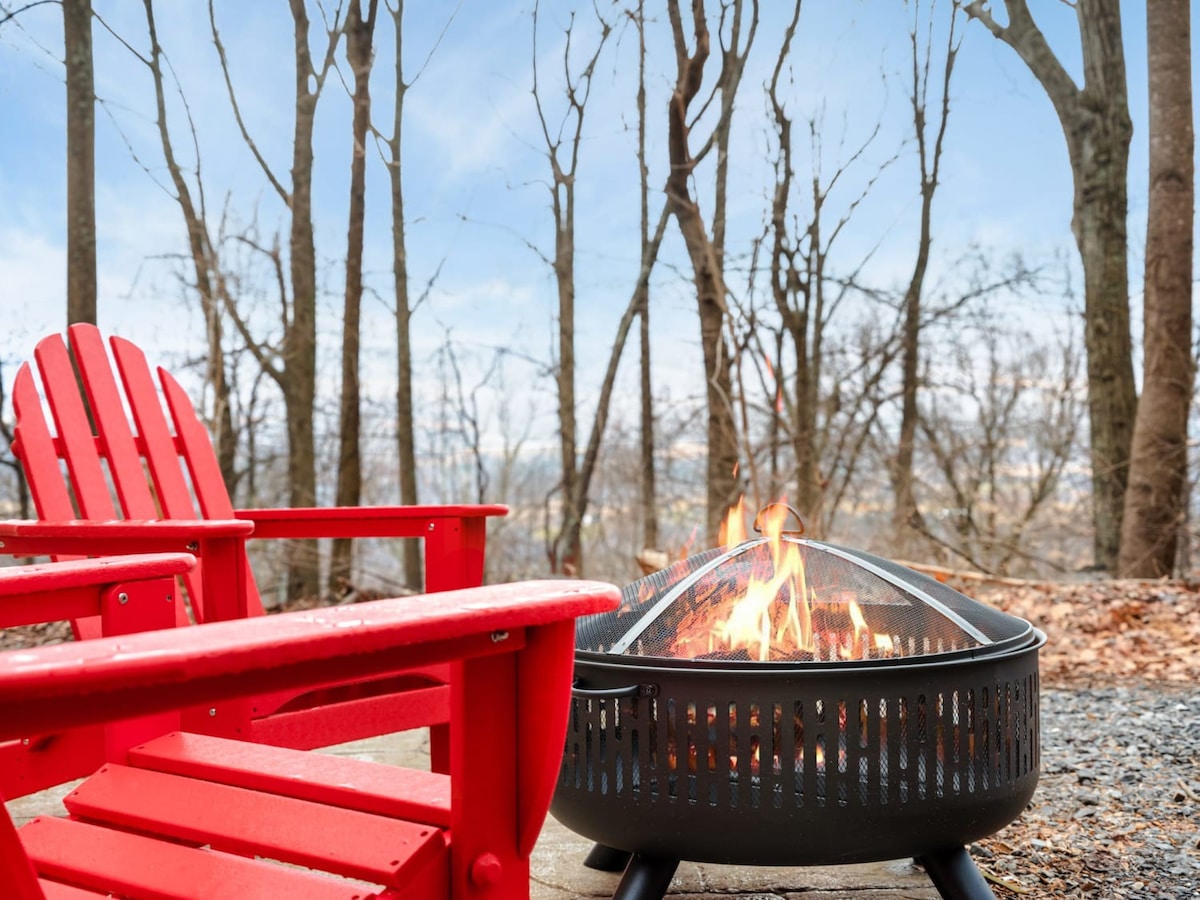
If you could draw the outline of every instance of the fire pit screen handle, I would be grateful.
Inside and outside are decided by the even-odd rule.
[[[801,536],[806,532],[807,528],[804,518],[795,508],[785,503],[772,502],[762,507],[756,515],[752,524],[755,531],[760,534],[764,534],[766,516],[777,515],[780,508],[787,511],[781,522],[786,522],[789,516],[795,520],[796,528],[781,528],[778,533],[782,535]]]
[[[572,686],[571,693],[572,697],[580,699],[600,699],[645,696],[646,697],[656,697],[660,691],[657,684],[639,684],[607,689],[593,689],[579,687],[576,681]]]

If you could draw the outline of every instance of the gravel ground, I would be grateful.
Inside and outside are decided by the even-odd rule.
[[[1158,683],[1134,683],[1119,687],[1043,688],[1041,693],[1042,771],[1036,795],[1019,821],[972,848],[978,862],[994,883],[997,897],[1150,898],[1200,897],[1200,696],[1192,689]]]

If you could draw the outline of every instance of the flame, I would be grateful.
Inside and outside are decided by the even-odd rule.
[[[850,588],[822,582],[820,592],[811,582],[804,563],[805,542],[784,535],[790,510],[783,499],[763,509],[756,524],[766,539],[765,553],[755,551],[743,584],[732,584],[724,578],[713,578],[699,586],[675,625],[669,654],[682,658],[747,658],[759,661],[784,660],[822,660],[888,658],[903,654],[903,649],[888,633],[876,633]],[[746,541],[745,500],[743,496],[729,511],[719,533],[722,546],[730,549]]]
[[[789,509],[780,503],[767,509],[761,529],[768,539],[773,563],[773,573],[767,578],[751,577],[742,596],[730,611],[728,617],[713,624],[710,643],[719,642],[731,650],[743,648],[760,661],[770,660],[773,648],[782,653],[813,650],[810,593],[799,544],[783,540],[782,533]],[[737,513],[736,524],[743,524],[744,497],[731,513],[726,534],[735,531],[733,515]],[[785,607],[780,601],[785,595],[788,599]]]
[[[862,638],[869,633],[866,621],[859,606],[855,600],[851,599],[848,606],[848,612],[853,628],[853,640],[850,650],[850,658],[860,658],[865,652],[865,645]]]
[[[760,775],[760,745],[757,736],[751,738],[751,748],[749,756],[750,766],[750,773],[752,777]],[[729,754],[730,772],[736,772],[739,759],[738,753]],[[778,761],[778,757],[774,758]]]
[[[747,534],[745,524],[745,498],[743,494],[735,505],[731,507],[719,529],[719,544],[724,547],[732,547],[747,540]]]

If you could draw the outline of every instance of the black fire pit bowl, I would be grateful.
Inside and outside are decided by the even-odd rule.
[[[574,690],[560,779],[550,812],[565,826],[598,843],[589,863],[607,869],[633,857],[616,898],[660,897],[680,860],[743,865],[827,865],[914,857],[923,863],[943,897],[992,897],[992,893],[963,847],[1002,828],[1018,816],[1034,793],[1039,771],[1038,652],[1046,636],[1022,620],[993,610],[917,573],[862,553],[802,540],[811,572],[819,570],[825,553],[867,572],[924,606],[928,602],[956,622],[968,621],[972,639],[950,640],[902,658],[765,662],[680,659],[634,653],[629,627],[645,638],[667,618],[664,596],[686,605],[711,592],[710,588],[681,589],[688,576],[715,577],[721,571],[716,550],[657,574],[627,587],[623,609],[578,623]],[[899,615],[897,601],[876,598],[864,608],[876,623]]]

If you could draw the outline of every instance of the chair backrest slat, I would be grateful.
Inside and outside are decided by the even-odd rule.
[[[39,342],[35,349],[35,357],[67,465],[79,510],[80,517],[101,520],[117,518],[108,482],[102,466],[91,424],[84,406],[69,354],[60,335],[52,335]]]
[[[204,517],[210,519],[226,519],[234,517],[234,511],[209,434],[197,415],[189,397],[170,373],[159,366],[158,374],[168,408],[175,426],[179,449],[191,476],[193,487]]]
[[[197,519],[197,511],[180,464],[179,454],[144,354],[140,348],[126,340],[113,337],[109,341],[135,424],[142,441],[142,450],[161,505],[161,517],[171,519]]]
[[[13,404],[16,420],[13,452],[21,461],[38,516],[43,520],[64,521],[77,517],[61,468],[59,456],[45,416],[41,397],[36,386],[34,372],[28,363],[23,363],[17,373],[13,388]]]
[[[125,518],[151,520],[159,516],[146,476],[102,339],[95,328],[72,326],[69,330],[69,340],[89,402],[96,431]]]

